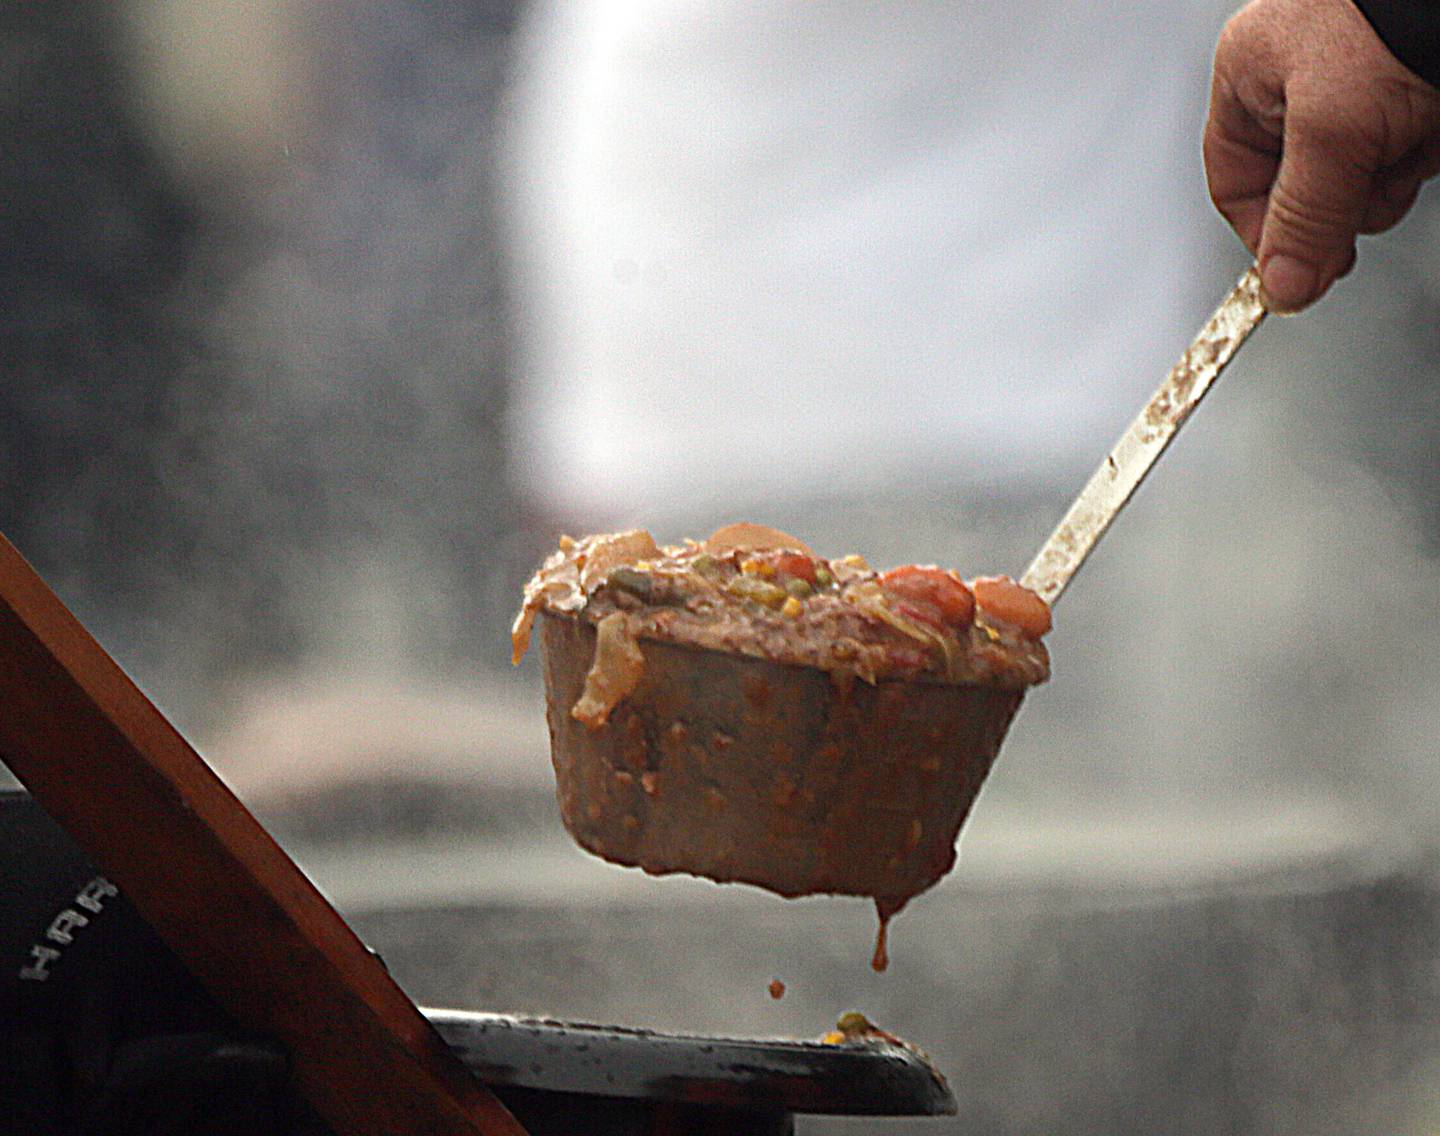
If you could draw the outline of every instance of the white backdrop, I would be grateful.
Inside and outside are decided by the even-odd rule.
[[[1239,249],[1207,202],[1198,150],[1211,48],[1225,13],[1219,4],[930,3],[700,4],[670,0],[561,1],[538,8],[518,73],[510,158],[522,339],[515,418],[521,483],[559,511],[603,520],[785,494],[884,489],[916,479],[965,484],[1080,477],[1116,435],[1230,283],[1222,263]]]

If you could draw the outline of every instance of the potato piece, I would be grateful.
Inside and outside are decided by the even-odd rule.
[[[600,620],[596,626],[597,642],[593,663],[586,677],[582,694],[571,710],[572,716],[591,729],[597,729],[605,724],[614,707],[635,689],[644,673],[645,660],[626,614],[617,611]]]
[[[582,590],[589,593],[617,566],[632,565],[640,561],[659,557],[661,553],[652,536],[647,530],[640,529],[588,538],[584,544],[584,560],[579,572]]]
[[[738,522],[723,526],[710,535],[703,543],[705,550],[714,554],[739,549],[759,551],[779,549],[797,551],[813,556],[812,550],[798,538],[772,527],[746,522]]]

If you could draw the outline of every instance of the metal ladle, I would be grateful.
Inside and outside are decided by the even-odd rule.
[[[927,677],[846,683],[818,667],[789,665],[742,654],[645,639],[644,672],[637,687],[616,706],[604,728],[590,729],[572,716],[597,650],[595,625],[575,615],[543,611],[540,626],[550,733],[562,819],[576,841],[599,856],[657,874],[685,872],[716,880],[751,883],[788,896],[833,893],[874,896],[883,921],[945,874],[955,862],[957,837],[1023,697],[1023,688],[998,684],[951,684]],[[1023,583],[1052,604],[1263,314],[1256,271],[1245,273],[1090,480],[1023,577]]]

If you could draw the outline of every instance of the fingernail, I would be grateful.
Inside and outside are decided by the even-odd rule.
[[[1318,290],[1319,274],[1315,267],[1296,258],[1281,253],[1270,257],[1261,267],[1261,299],[1266,309],[1277,314],[1288,314],[1297,312],[1313,301]]]

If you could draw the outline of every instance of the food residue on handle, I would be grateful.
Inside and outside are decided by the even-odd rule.
[[[770,998],[777,1000],[783,998],[786,992],[786,987],[784,982],[777,978],[773,978],[769,983],[767,988]]]

